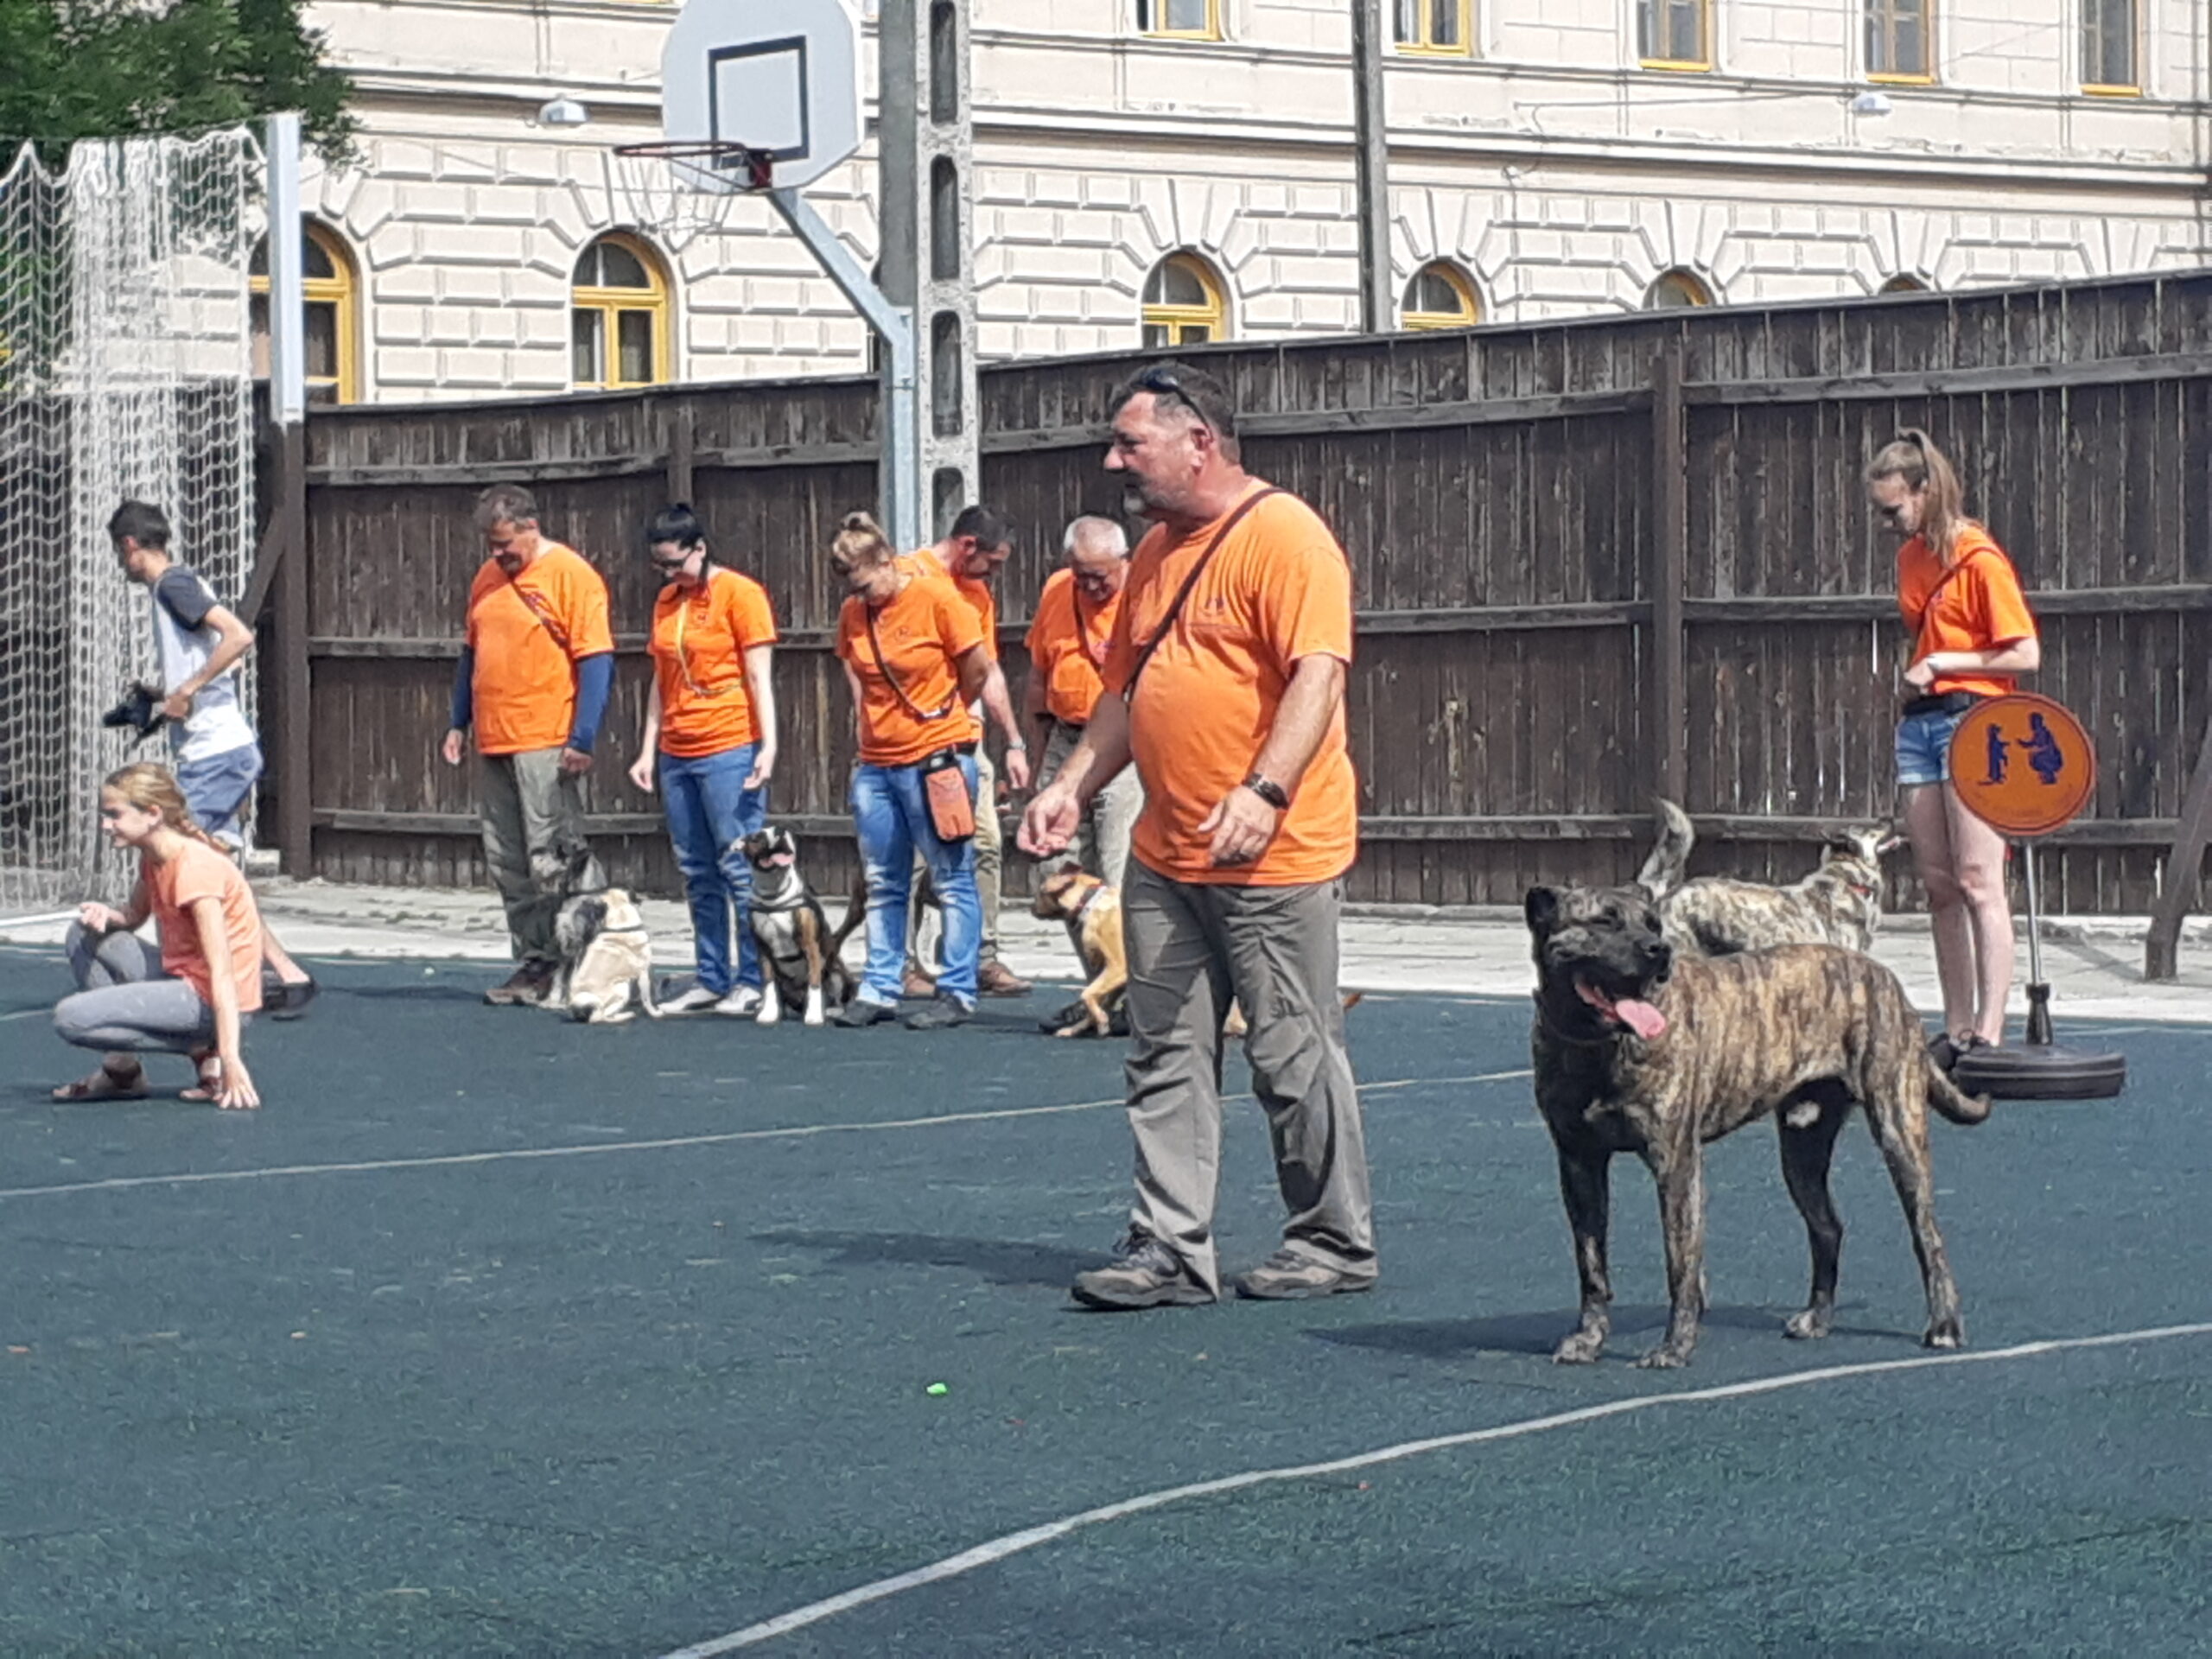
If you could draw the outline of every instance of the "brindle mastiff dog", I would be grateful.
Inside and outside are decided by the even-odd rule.
[[[1783,1176],[1807,1227],[1813,1262],[1810,1300],[1784,1327],[1795,1338],[1826,1336],[1833,1318],[1841,1229],[1829,1195],[1828,1173],[1836,1136],[1853,1106],[1863,1108],[1897,1192],[1922,1267],[1929,1317],[1924,1344],[1948,1350],[1966,1340],[1959,1299],[1934,1217],[1926,1106],[1961,1124],[1983,1121],[1990,1103],[1961,1092],[1927,1056],[1920,1020],[1896,976],[1872,958],[1832,944],[1798,944],[1713,959],[1679,957],[1663,938],[1656,909],[1639,888],[1535,888],[1524,903],[1540,977],[1532,1040],[1537,1103],[1554,1141],[1580,1279],[1580,1323],[1554,1353],[1560,1363],[1594,1362],[1609,1334],[1607,1245],[1610,1160],[1618,1152],[1640,1155],[1657,1182],[1671,1308],[1666,1336],[1638,1364],[1676,1368],[1690,1358],[1705,1304],[1703,1145],[1771,1112],[1779,1117]]]

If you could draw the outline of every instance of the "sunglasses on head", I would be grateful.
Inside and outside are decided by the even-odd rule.
[[[1172,371],[1157,367],[1146,370],[1137,376],[1133,383],[1137,389],[1149,393],[1158,398],[1173,398],[1198,417],[1200,423],[1211,430],[1214,424]]]

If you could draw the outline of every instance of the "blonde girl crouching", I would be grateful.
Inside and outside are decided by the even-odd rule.
[[[140,762],[110,774],[99,796],[102,830],[114,846],[137,853],[140,867],[131,898],[124,910],[88,901],[68,931],[66,950],[79,990],[60,1001],[54,1014],[56,1033],[73,1046],[103,1052],[99,1071],[53,1091],[57,1101],[143,1099],[149,1093],[139,1052],[181,1053],[194,1060],[198,1081],[182,1097],[236,1109],[261,1103],[242,1056],[242,1027],[261,1003],[262,926],[251,892],[235,864],[195,822],[172,774],[162,766]],[[158,956],[137,933],[149,917],[157,923]]]

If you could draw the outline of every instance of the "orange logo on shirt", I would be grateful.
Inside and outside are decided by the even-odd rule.
[[[2088,801],[2095,783],[2095,754],[2086,731],[2065,707],[2047,697],[2029,694],[2013,694],[1978,702],[1956,728],[1949,750],[1951,780],[1963,804],[1993,828],[2011,836],[2036,836],[2050,833],[2072,819]]]

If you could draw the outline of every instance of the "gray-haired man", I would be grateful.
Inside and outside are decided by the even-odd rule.
[[[1044,779],[1054,778],[1080,742],[1103,686],[1100,672],[1115,626],[1128,570],[1129,546],[1122,526],[1110,518],[1088,515],[1073,519],[1064,534],[1065,568],[1050,577],[1042,590],[1026,641],[1033,663],[1025,693],[1025,717],[1041,739]],[[1133,766],[1112,779],[1085,804],[1068,848],[1069,855],[1111,886],[1122,885],[1133,829],[1144,804],[1143,787]]]

